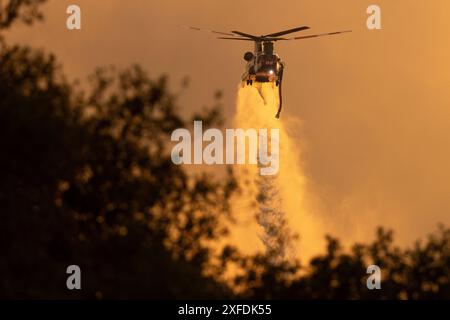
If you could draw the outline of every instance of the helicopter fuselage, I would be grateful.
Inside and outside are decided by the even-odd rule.
[[[273,43],[268,41],[261,42],[257,41],[255,44],[255,48],[254,53],[249,52],[245,53],[244,58],[247,62],[247,65],[244,73],[242,76],[242,81],[246,81],[250,85],[253,81],[260,82],[274,82],[278,83],[280,80],[280,71],[282,67],[282,62],[278,55],[273,52]]]

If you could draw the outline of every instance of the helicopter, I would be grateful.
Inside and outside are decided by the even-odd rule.
[[[275,116],[278,120],[282,109],[282,83],[285,66],[284,62],[274,51],[274,43],[278,41],[285,41],[300,40],[335,35],[352,32],[352,30],[339,31],[335,32],[308,35],[293,37],[284,37],[282,36],[310,29],[308,26],[301,26],[286,30],[259,36],[239,31],[235,31],[225,32],[183,25],[181,27],[189,28],[193,30],[210,32],[219,35],[218,39],[226,40],[250,41],[254,42],[254,51],[245,53],[243,57],[247,64],[244,72],[241,78],[243,85],[253,85],[254,82],[259,83],[271,83],[278,87],[279,101],[278,111]],[[264,99],[260,90],[260,96]]]

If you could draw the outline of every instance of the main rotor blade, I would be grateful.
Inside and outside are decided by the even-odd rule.
[[[230,31],[233,33],[244,37],[253,39],[254,40],[258,40],[262,39],[260,37],[245,33],[238,31]]]
[[[263,40],[266,41],[275,41],[290,40],[289,38],[273,37],[264,37]]]
[[[252,38],[236,37],[218,37],[218,39],[233,40],[239,40],[254,41],[276,41],[289,40],[293,40],[291,39],[286,38],[282,38],[276,37],[278,38],[258,38],[258,40],[250,39]]]
[[[302,27],[298,27],[291,29],[270,34],[263,36],[266,37],[277,37],[283,35],[284,35],[301,31],[309,29],[311,29],[307,26],[300,26]]]
[[[335,35],[345,33],[352,32],[352,30],[345,30],[347,31],[342,31],[327,33],[311,35],[296,37],[288,39],[291,40],[295,40],[306,39],[318,37],[325,36]]]
[[[251,41],[255,41],[255,40],[248,38],[230,37],[218,37],[218,39],[231,40],[238,40]]]
[[[212,33],[225,35],[230,36],[236,36],[236,35],[232,33],[219,31],[202,28],[196,27],[195,26],[179,25],[179,27],[185,28],[198,31],[208,32]]]

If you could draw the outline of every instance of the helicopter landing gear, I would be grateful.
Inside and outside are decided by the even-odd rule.
[[[277,88],[280,84],[280,80],[276,80],[275,84]]]

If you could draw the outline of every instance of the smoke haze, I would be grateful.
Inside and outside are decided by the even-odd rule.
[[[8,33],[9,41],[28,44],[55,53],[71,78],[83,78],[97,66],[111,64],[121,67],[138,62],[154,76],[167,72],[174,87],[186,74],[191,77],[191,85],[181,101],[187,115],[212,101],[212,93],[217,89],[224,89],[224,114],[231,120],[235,111],[235,84],[243,69],[242,53],[252,49],[252,44],[221,42],[211,35],[180,30],[177,24],[190,24],[222,30],[240,30],[251,33],[262,34],[304,24],[311,27],[311,34],[352,28],[353,33],[335,37],[276,44],[275,50],[286,62],[284,93],[285,106],[280,121],[295,142],[291,156],[300,158],[281,160],[280,178],[291,170],[301,170],[287,192],[294,194],[290,199],[302,199],[300,209],[296,200],[285,200],[286,214],[299,212],[300,217],[295,216],[302,239],[319,239],[326,232],[337,236],[347,243],[372,239],[377,224],[393,228],[400,244],[407,244],[433,230],[439,221],[450,225],[450,96],[448,88],[450,77],[449,1],[377,0],[382,12],[382,31],[369,31],[366,27],[366,9],[370,3],[353,0],[332,1],[324,0],[255,1],[241,0],[238,11],[234,1],[210,0],[138,0],[127,2],[120,0],[97,1],[77,0],[82,10],[82,30],[71,32],[65,28],[66,8],[73,0],[51,0],[43,6],[45,21],[32,27],[16,27]],[[252,236],[257,230],[249,226],[241,235],[241,246],[257,247],[261,242]],[[295,117],[303,121],[302,126],[286,124]],[[320,243],[311,240],[308,247],[321,247]],[[249,119],[254,115],[250,110],[241,110]],[[274,115],[271,110],[266,116],[272,120]]]

